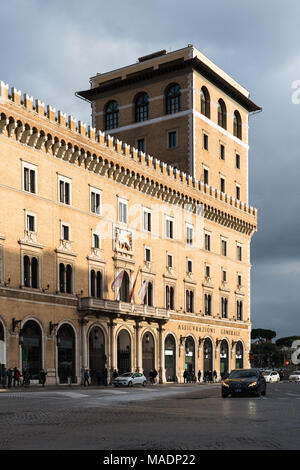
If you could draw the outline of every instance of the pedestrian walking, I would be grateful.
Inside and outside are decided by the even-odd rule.
[[[43,368],[40,372],[40,380],[43,388],[45,386],[47,373]]]
[[[89,387],[89,371],[86,369],[84,372],[83,379],[84,377],[84,380],[83,385],[86,386],[86,383]]]
[[[184,383],[187,383],[188,379],[188,372],[189,371],[185,370],[183,375],[184,381]]]
[[[11,368],[10,367],[7,371],[7,380],[8,388],[11,388],[12,384],[13,376],[13,369]]]
[[[217,373],[215,369],[213,372],[213,381],[216,382],[217,382]]]
[[[7,369],[4,367],[2,371],[2,375],[1,378],[2,382],[2,386],[5,390],[7,382]]]
[[[20,386],[20,372],[16,366],[13,371],[13,386],[15,387],[17,386],[15,385]]]
[[[201,372],[199,369],[198,374],[198,381],[200,384],[201,380]]]
[[[153,384],[157,383],[156,382],[156,378],[158,374],[158,373],[154,367],[153,372]]]
[[[30,373],[29,369],[26,369],[23,374],[23,381],[22,385],[25,386],[29,386],[30,384]]]

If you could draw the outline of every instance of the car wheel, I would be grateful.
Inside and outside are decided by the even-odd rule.
[[[132,381],[129,381],[128,383],[128,387],[132,387],[133,386]]]
[[[146,385],[146,381],[145,381],[142,383],[143,387],[147,386]]]
[[[222,398],[228,398],[228,394],[224,393],[222,393]]]

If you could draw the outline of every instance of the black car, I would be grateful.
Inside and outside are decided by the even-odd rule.
[[[259,370],[254,368],[249,369],[237,369],[232,371],[226,379],[222,381],[222,397],[234,396],[249,395],[253,395],[258,397],[261,395],[266,395],[266,383],[265,379]]]

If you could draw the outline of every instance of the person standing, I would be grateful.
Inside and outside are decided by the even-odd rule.
[[[2,386],[5,390],[6,386],[7,380],[7,371],[5,367],[4,366],[2,373],[2,378],[1,376],[2,382]]]
[[[11,388],[12,384],[13,376],[13,369],[11,368],[9,368],[7,372],[7,378],[8,384],[8,388]]]
[[[198,381],[200,384],[201,380],[201,372],[199,369],[198,374]]]
[[[215,369],[213,372],[213,381],[216,382],[217,382],[217,373]]]
[[[184,383],[187,383],[188,379],[188,372],[189,371],[185,370],[183,375],[184,379]]]
[[[40,378],[42,386],[43,387],[45,386],[47,373],[43,368],[40,373]]]
[[[89,373],[87,369],[84,371],[84,381],[83,385],[86,386],[86,383],[89,387]]]
[[[156,382],[156,378],[158,374],[158,373],[154,367],[153,372],[153,381],[154,385]]]
[[[17,386],[15,385],[20,386],[20,372],[16,366],[13,371],[13,386],[15,387]]]

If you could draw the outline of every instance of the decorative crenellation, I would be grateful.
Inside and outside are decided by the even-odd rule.
[[[92,152],[86,148],[78,148],[78,138],[75,143],[70,142],[66,143],[61,137],[54,137],[43,129],[39,130],[26,123],[25,125],[17,119],[2,112],[0,122],[0,134],[6,130],[8,137],[12,137],[15,133],[17,140],[40,150],[44,149],[46,153],[52,152],[55,157],[60,158],[71,163],[84,164],[86,169],[116,179],[120,182],[131,185],[153,196],[161,197],[165,201],[178,204],[192,204],[199,205],[203,204],[205,216],[219,221],[223,220],[226,225],[231,222],[236,226],[242,226],[245,232],[250,233],[256,230],[256,224],[257,210],[251,206],[236,199],[196,179],[190,175],[150,155],[146,154],[110,135],[85,124],[72,116],[68,116],[60,110],[56,113],[56,109],[49,105],[45,108],[45,104],[36,98],[34,107],[33,98],[25,94],[22,101],[21,92],[12,87],[10,95],[8,85],[0,80],[0,100],[10,101],[49,120],[49,123],[54,123],[88,140],[87,145],[97,143],[117,153],[121,159],[127,158],[131,161],[141,164],[141,168],[154,170],[159,176],[164,178],[166,184],[171,184],[170,179],[184,184],[188,187],[196,190],[209,197],[233,207],[255,218],[251,224],[229,214],[186,195],[170,187],[165,186],[127,168],[122,167],[117,163],[107,159]],[[70,134],[70,141],[74,137]]]

